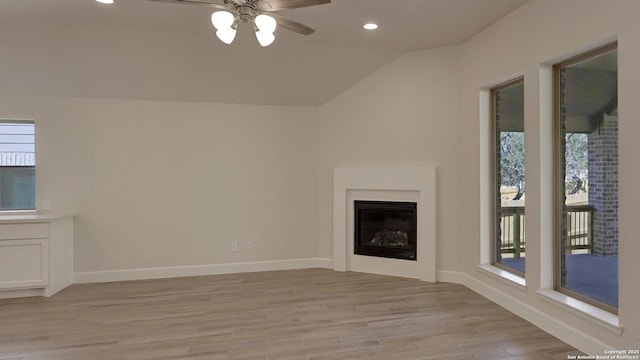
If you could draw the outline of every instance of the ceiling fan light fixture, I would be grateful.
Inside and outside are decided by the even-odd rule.
[[[256,32],[256,37],[259,43],[262,47],[266,47],[272,44],[275,39],[275,37],[273,33],[267,32],[260,30]]]
[[[216,31],[216,35],[222,42],[226,44],[230,44],[234,41],[236,34],[237,30],[230,27],[230,28],[218,30]]]
[[[239,22],[252,26],[259,44],[264,47],[271,45],[275,40],[274,33],[279,24],[286,29],[302,35],[312,35],[316,30],[301,23],[273,13],[277,11],[310,7],[329,3],[333,0],[222,0],[223,3],[217,3],[212,0],[148,0],[156,2],[193,5],[214,9],[210,16],[210,20],[216,31],[216,36],[226,44],[231,44],[235,39]],[[102,2],[112,2],[116,0],[95,0]]]
[[[256,37],[260,45],[264,47],[271,45],[275,39],[274,32],[276,30],[277,24],[276,20],[272,17],[268,15],[260,14],[254,19],[254,23],[257,30],[256,33]]]
[[[214,27],[218,30],[227,30],[231,29],[235,21],[235,16],[231,12],[225,11],[217,11],[212,13],[211,17],[211,21]]]
[[[256,27],[261,31],[268,33],[272,33],[276,30],[277,24],[276,20],[272,17],[268,15],[262,14],[261,14],[256,17],[254,22],[255,22]]]

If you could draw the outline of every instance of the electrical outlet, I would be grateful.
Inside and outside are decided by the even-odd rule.
[[[248,241],[247,240],[246,247],[248,251],[252,251],[254,249],[254,245],[253,241]]]
[[[236,250],[237,252],[238,246],[237,248],[237,243],[236,241],[232,241],[231,244],[231,251],[235,252]]]
[[[43,209],[46,210],[50,210],[51,208],[51,201],[49,200],[44,200],[43,203]]]

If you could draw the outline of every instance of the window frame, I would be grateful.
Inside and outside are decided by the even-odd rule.
[[[20,119],[0,118],[0,124],[28,124],[33,125],[34,129],[34,140],[33,144],[34,148],[34,163],[33,167],[34,175],[34,182],[33,193],[34,201],[33,208],[26,208],[22,209],[14,208],[4,208],[0,207],[0,215],[22,214],[37,213],[37,200],[36,196],[37,192],[36,190],[37,186],[37,180],[35,157],[37,153],[36,144],[37,144],[36,137],[36,121],[31,119]],[[5,166],[7,167],[13,167],[15,166]],[[6,167],[4,166],[0,166],[1,167]]]
[[[521,272],[508,266],[502,264],[497,261],[497,230],[500,225],[498,217],[498,200],[499,194],[497,180],[498,163],[496,154],[499,140],[497,136],[496,118],[497,114],[496,101],[496,94],[501,90],[520,84],[524,86],[525,80],[523,75],[497,85],[489,89],[490,96],[491,126],[491,172],[492,197],[491,216],[491,249],[490,253],[491,259],[491,265],[500,269],[508,272],[522,278],[525,278],[526,270],[526,255],[525,258],[525,272]],[[526,163],[525,165],[525,174],[526,172]]]
[[[553,197],[554,201],[553,212],[553,232],[554,236],[553,243],[554,256],[553,281],[553,289],[558,292],[617,315],[619,309],[612,306],[566,288],[562,286],[562,224],[564,216],[563,208],[564,204],[564,179],[562,176],[564,163],[562,158],[565,156],[561,148],[564,134],[562,130],[561,117],[561,101],[560,97],[561,91],[560,71],[567,67],[598,56],[614,51],[618,49],[618,42],[615,41],[569,58],[553,65],[553,151]]]

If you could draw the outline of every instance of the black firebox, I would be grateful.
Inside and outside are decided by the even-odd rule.
[[[415,261],[417,256],[416,246],[417,230],[417,204],[413,202],[369,201],[359,201],[354,201],[355,219],[354,254],[410,260]]]

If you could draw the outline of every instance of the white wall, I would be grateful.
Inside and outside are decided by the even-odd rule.
[[[449,47],[410,53],[392,62],[320,108],[318,115],[318,152],[319,251],[320,257],[331,257],[332,251],[332,184],[333,168],[355,166],[437,166],[439,179],[438,220],[439,255],[445,268],[452,268],[456,259],[444,254],[456,254],[457,222],[457,200],[459,192],[474,192],[473,188],[461,189],[457,186],[458,171],[457,158],[459,78],[457,74],[458,64],[458,47]]]
[[[226,105],[190,103],[12,96],[4,93],[0,98],[1,117],[35,119],[37,126],[37,198],[40,206],[45,198],[52,201],[52,212],[74,212],[77,216],[75,223],[75,272],[82,272],[309,258],[317,255],[316,224],[316,189],[315,148],[311,108]],[[231,252],[231,241],[239,242],[239,251]],[[248,239],[254,243],[254,251],[245,250]]]
[[[564,0],[531,0],[522,7],[459,47],[426,50],[408,54],[392,62],[320,108],[318,123],[318,148],[319,255],[324,258],[331,255],[331,190],[332,168],[339,166],[435,165],[439,167],[438,210],[438,267],[442,279],[461,282],[481,292],[553,334],[588,352],[603,351],[605,347],[636,349],[640,332],[640,288],[635,277],[640,245],[635,239],[640,231],[637,215],[640,209],[640,193],[632,185],[640,183],[640,168],[634,158],[640,151],[640,142],[634,140],[640,132],[640,109],[635,98],[639,92],[640,27],[632,14],[640,13],[640,1]],[[549,252],[551,241],[550,207],[551,181],[549,111],[543,104],[551,95],[546,87],[551,74],[540,69],[562,59],[617,39],[619,43],[620,176],[620,315],[621,335],[587,315],[580,315],[543,298],[536,291],[550,286],[551,262]],[[480,175],[480,91],[520,75],[525,75],[525,104],[527,191],[527,286],[523,289],[479,270],[481,248]]]
[[[527,291],[521,291],[477,270],[480,237],[479,196],[469,198],[462,217],[472,219],[469,225],[462,228],[459,239],[461,247],[469,249],[463,256],[459,269],[481,284],[499,289],[531,309],[542,312],[568,326],[591,336],[603,343],[618,348],[637,348],[640,326],[637,305],[640,301],[640,288],[635,277],[640,246],[636,240],[640,227],[632,214],[638,214],[639,193],[633,185],[639,182],[638,165],[631,159],[640,152],[637,136],[640,126],[636,120],[640,115],[637,101],[639,72],[637,65],[640,54],[638,39],[639,27],[630,14],[639,14],[640,3],[636,1],[535,0],[529,2],[490,28],[473,38],[463,46],[461,70],[462,78],[461,120],[466,132],[461,132],[461,143],[465,144],[461,154],[462,173],[463,187],[477,187],[481,171],[479,164],[479,90],[521,74],[525,76],[525,111],[527,194]],[[577,316],[566,309],[545,300],[535,292],[550,285],[548,270],[553,262],[548,251],[552,244],[549,218],[551,202],[550,122],[549,111],[543,104],[550,96],[547,88],[552,74],[540,70],[562,59],[617,39],[619,43],[619,97],[620,119],[619,139],[620,167],[619,181],[620,191],[619,218],[620,240],[620,297],[619,320],[624,329],[621,336],[585,318]],[[569,339],[573,334],[557,334],[564,329],[556,329],[554,334]],[[582,343],[582,349],[589,349],[589,344]]]

